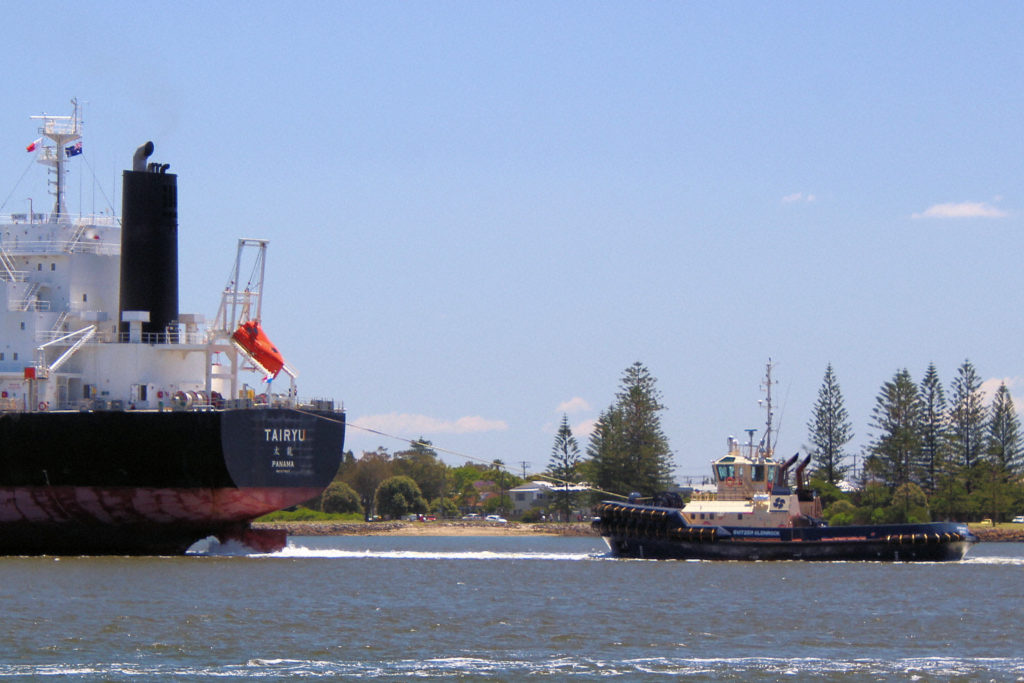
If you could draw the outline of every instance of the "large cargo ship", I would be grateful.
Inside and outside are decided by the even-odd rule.
[[[771,366],[769,362],[766,382],[768,419],[763,440],[755,445],[752,431],[746,449],[730,436],[728,452],[711,463],[715,492],[694,495],[685,505],[677,493],[663,493],[645,501],[634,495],[626,502],[606,501],[596,506],[594,526],[615,556],[648,559],[874,561],[953,561],[962,559],[976,539],[965,524],[951,522],[830,526],[822,520],[822,505],[816,492],[804,486],[803,472],[812,459],[808,456],[798,464],[796,455],[784,461],[775,460],[772,447]]]
[[[64,196],[68,167],[82,152],[80,114],[76,103],[72,116],[38,116],[40,137],[26,148],[49,169],[54,205],[49,213],[14,213],[0,220],[0,554],[179,554],[201,539],[237,540],[263,552],[281,548],[286,540],[283,533],[251,529],[252,518],[315,498],[335,476],[344,447],[344,411],[330,399],[299,400],[294,371],[264,333],[261,321],[266,240],[240,239],[216,317],[209,321],[203,315],[178,311],[177,183],[167,164],[149,162],[153,143],[141,145],[123,176],[122,215],[85,216],[68,213]]]

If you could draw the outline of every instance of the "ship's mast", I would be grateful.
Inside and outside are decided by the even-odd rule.
[[[766,397],[764,403],[766,410],[766,427],[763,439],[765,456],[770,458],[773,454],[772,433],[772,426],[774,417],[772,406],[772,375],[773,363],[769,357],[766,368],[766,376],[764,386],[766,393]]]
[[[43,145],[36,160],[40,163],[48,166],[56,178],[49,183],[55,186],[53,193],[56,199],[50,220],[55,221],[68,212],[65,201],[65,162],[73,154],[66,151],[67,145],[81,138],[81,124],[77,99],[72,99],[73,111],[72,116],[56,116],[44,114],[30,118],[43,121],[37,132],[53,141],[55,146]]]

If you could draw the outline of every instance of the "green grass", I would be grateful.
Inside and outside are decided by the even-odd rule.
[[[254,521],[261,522],[283,522],[308,521],[364,522],[364,516],[359,513],[325,513],[300,506],[293,510],[284,510],[270,513],[259,518]]]

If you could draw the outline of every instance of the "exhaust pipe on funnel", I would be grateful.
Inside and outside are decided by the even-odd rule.
[[[142,172],[146,171],[146,159],[154,152],[154,146],[152,141],[147,141],[146,143],[138,147],[133,156],[133,166],[132,170],[136,172]]]

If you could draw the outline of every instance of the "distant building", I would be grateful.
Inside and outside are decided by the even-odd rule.
[[[513,507],[513,516],[519,516],[532,507],[544,507],[552,503],[554,499],[553,493],[556,489],[560,491],[565,487],[545,481],[528,481],[520,485],[512,488],[508,491]],[[570,485],[567,489],[571,492],[581,492],[590,490],[589,484],[584,483]]]
[[[514,516],[519,516],[528,509],[535,506],[542,506],[547,505],[550,500],[550,489],[544,482],[532,481],[528,481],[520,485],[512,488],[508,492],[512,503]]]

